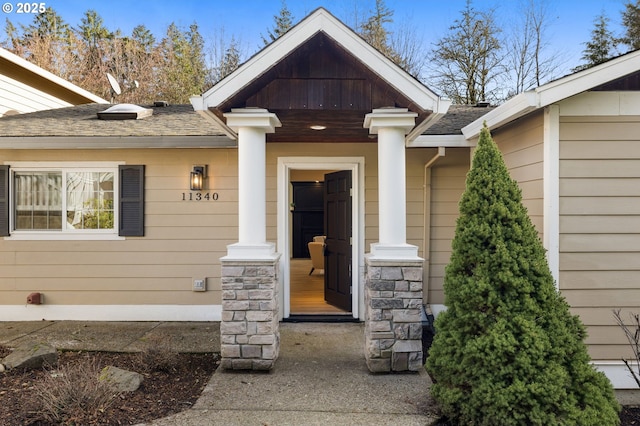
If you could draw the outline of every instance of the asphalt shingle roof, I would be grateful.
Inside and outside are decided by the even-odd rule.
[[[424,132],[425,135],[458,135],[462,134],[462,128],[491,111],[495,107],[488,107],[465,105],[451,105],[447,113],[436,123]]]
[[[0,118],[0,140],[4,137],[153,137],[182,136],[227,137],[215,124],[196,113],[191,105],[171,105],[164,107],[142,106],[153,109],[153,115],[139,120],[99,120],[96,114],[112,106],[107,104],[85,104],[76,106],[8,116]],[[491,107],[481,107],[462,105],[451,105],[447,114],[425,132],[424,135],[460,135],[462,128],[490,111]]]
[[[164,107],[141,106],[153,109],[153,116],[138,120],[99,120],[96,114],[112,106],[107,104],[85,104],[81,105],[17,115],[11,115],[0,118],[0,137],[12,137],[107,136],[117,137],[140,136],[221,136],[226,135],[220,130],[215,128],[214,124],[197,114],[191,105],[171,105]]]

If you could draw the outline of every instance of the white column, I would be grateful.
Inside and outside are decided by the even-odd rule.
[[[560,127],[559,122],[560,113],[558,105],[550,105],[544,109],[544,124],[543,131],[544,139],[543,150],[544,160],[543,164],[544,176],[543,194],[544,202],[543,237],[544,246],[547,251],[548,264],[555,281],[556,289],[559,289],[559,257],[559,239],[560,227],[559,222],[560,214],[559,205],[560,201],[559,188],[560,177],[559,176],[559,160],[560,156],[559,151],[560,142],[559,131]]]
[[[384,108],[374,110],[365,117],[364,127],[368,127],[371,134],[378,134],[378,189],[379,219],[379,242],[371,245],[371,253],[374,258],[383,259],[417,259],[417,247],[406,243],[406,177],[405,136],[415,125],[416,113],[410,112],[404,108]]]
[[[239,239],[238,243],[228,246],[227,257],[237,259],[268,259],[274,256],[275,250],[275,244],[266,242],[266,134],[274,132],[281,124],[276,115],[265,109],[253,108],[234,109],[229,113],[224,114],[228,126],[238,133],[238,199]]]

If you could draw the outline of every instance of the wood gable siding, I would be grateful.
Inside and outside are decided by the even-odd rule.
[[[588,328],[588,342],[592,358],[602,360],[619,360],[623,357],[632,357],[631,351],[621,330],[615,324],[611,310],[621,308],[626,312],[637,312],[640,305],[640,148],[640,116],[560,116],[560,289],[575,313],[579,314]]]
[[[342,142],[354,142],[371,143],[369,130],[363,127],[364,116],[376,108],[391,107],[405,107],[417,113],[416,124],[425,119],[432,112],[424,110],[387,82],[359,59],[326,34],[319,32],[291,52],[284,58],[226,100],[210,110],[222,119],[225,113],[234,108],[246,108],[251,107],[264,108],[277,115],[283,125],[276,132],[267,134],[267,142]],[[326,125],[322,132],[309,129],[311,125]]]

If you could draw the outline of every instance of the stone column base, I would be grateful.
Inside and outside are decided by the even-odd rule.
[[[422,361],[422,333],[421,310],[423,299],[423,260],[408,260],[399,259],[389,260],[377,260],[371,256],[366,256],[365,263],[365,355],[369,370],[376,373],[385,372],[418,371],[423,368]]]
[[[274,256],[274,260],[229,260],[221,259],[222,269],[222,318],[220,327],[221,339],[221,367],[230,370],[272,370],[278,356],[280,343],[277,296],[279,263],[279,256]]]

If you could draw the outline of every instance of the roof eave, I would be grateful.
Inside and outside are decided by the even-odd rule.
[[[27,71],[45,79],[81,97],[86,99],[86,103],[93,103],[108,104],[108,101],[86,90],[81,88],[58,76],[37,66],[26,60],[12,53],[5,49],[0,48],[0,58],[4,59],[11,62]]]
[[[205,102],[203,96],[193,96],[189,98],[194,110],[194,111],[225,133],[229,138],[233,140],[237,140],[237,133],[227,126],[225,122],[224,122],[212,112],[209,108],[205,107]]]
[[[489,129],[495,129],[527,114],[537,109],[545,107],[608,82],[622,77],[640,69],[640,49],[588,69],[569,75],[518,95],[463,128],[462,131],[466,138],[470,139],[478,136],[485,121]]]
[[[464,136],[468,139],[472,139],[478,136],[485,122],[490,129],[494,129],[525,115],[539,107],[537,102],[538,96],[535,91],[528,91],[515,96],[508,101],[479,118],[461,129]]]

